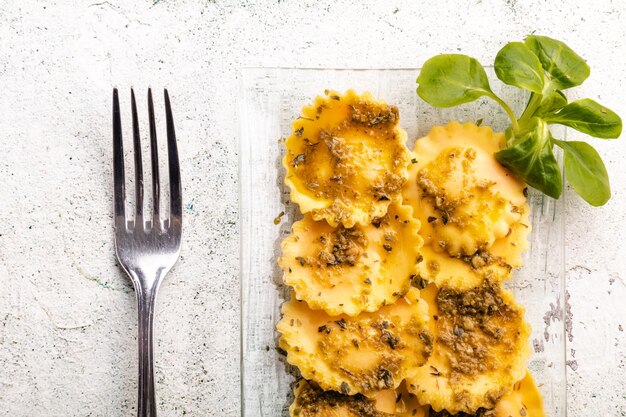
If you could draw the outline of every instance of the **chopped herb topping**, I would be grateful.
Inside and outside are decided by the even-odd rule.
[[[346,395],[350,393],[350,388],[348,384],[345,381],[341,383],[341,388],[340,386],[341,393]]]
[[[395,349],[399,342],[399,339],[388,331],[386,330],[382,332],[382,338],[385,343],[389,345],[391,349]]]
[[[339,326],[341,330],[345,330],[347,327],[347,326],[346,322],[344,318],[341,319],[334,322]]]
[[[293,159],[292,164],[295,168],[296,167],[305,161],[305,155],[303,154],[299,154]]]
[[[282,218],[285,214],[284,210],[283,212],[282,210],[278,215],[273,221],[275,225],[281,224],[280,223]]]

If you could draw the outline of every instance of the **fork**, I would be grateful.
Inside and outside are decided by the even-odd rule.
[[[179,258],[182,232],[182,204],[180,170],[174,125],[168,92],[164,90],[166,121],[170,194],[170,203],[169,217],[162,220],[160,213],[160,190],[157,140],[152,91],[148,89],[148,104],[152,178],[153,213],[144,216],[143,205],[144,200],[142,156],[135,95],[131,88],[131,93],[136,207],[133,221],[126,216],[125,177],[121,120],[118,93],[116,87],[113,91],[113,138],[115,247],[118,260],[132,281],[135,289],[138,308],[138,417],[157,417],[155,394],[153,364],[153,325],[157,291],[162,280]]]

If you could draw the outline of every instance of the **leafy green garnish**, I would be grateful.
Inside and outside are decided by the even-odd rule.
[[[543,36],[530,35],[525,39],[525,43],[539,59],[544,69],[549,76],[550,83],[557,89],[565,89],[580,85],[589,77],[590,69],[582,57],[577,54],[570,48],[562,42]]]
[[[515,86],[540,94],[542,93],[544,86],[544,79],[543,70],[541,63],[537,57],[524,43],[518,42],[512,42],[503,47],[496,56],[494,66],[497,77],[506,84]]]
[[[540,189],[546,194],[556,199],[562,194],[562,180],[560,167],[552,151],[551,135],[547,124],[541,118],[532,118],[532,128],[522,135],[514,138],[508,146],[496,153],[497,160],[523,179],[531,186]]]
[[[417,81],[419,85],[417,91],[422,98],[436,107],[450,107],[473,101],[485,95],[492,96],[494,95],[490,88],[486,72],[482,66],[476,59],[461,54],[452,54],[435,56],[429,60],[430,65],[425,65],[420,73]],[[442,90],[446,94],[440,94]]]
[[[556,90],[547,96],[543,97],[543,99],[535,111],[535,115],[542,118],[545,114],[557,112],[558,111],[568,104],[568,100],[562,91]]]
[[[611,195],[607,172],[603,162],[599,154],[592,146],[585,142],[575,141],[561,141],[553,139],[554,143],[563,149],[565,154],[564,161],[565,173],[569,182],[576,191],[590,204],[594,206],[600,206],[605,204],[609,200]]]
[[[450,107],[470,102],[484,96],[493,99],[501,105],[511,120],[511,126],[506,132],[506,146],[494,155],[500,163],[515,173],[527,183],[553,198],[559,198],[562,193],[562,174],[553,152],[554,145],[564,149],[564,175],[577,193],[589,204],[596,206],[605,204],[610,198],[610,186],[606,169],[597,151],[586,142],[563,141],[553,138],[548,125],[559,124],[567,126],[594,137],[606,139],[619,138],[622,128],[621,118],[613,111],[590,99],[583,99],[569,103],[562,90],[582,84],[589,77],[589,67],[583,59],[564,43],[544,36],[530,35],[522,42],[512,42],[504,46],[497,54],[494,64],[495,75],[504,83],[531,92],[526,108],[518,118],[509,106],[492,91],[485,70],[476,59],[461,54],[444,54],[433,57],[425,62],[417,79],[417,94],[428,103],[436,107]]]
[[[542,117],[549,123],[556,123],[568,126],[591,136],[608,139],[616,138],[620,136],[622,128],[622,123],[620,118],[617,114],[594,101],[590,99],[583,99],[566,105],[559,112],[549,112]]]

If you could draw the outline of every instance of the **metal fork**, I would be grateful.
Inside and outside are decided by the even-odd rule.
[[[120,109],[117,89],[113,89],[113,139],[115,238],[116,255],[123,268],[130,277],[135,288],[138,307],[138,355],[139,359],[138,382],[138,417],[153,417],[157,415],[154,385],[153,358],[153,323],[157,292],[161,281],[179,258],[182,232],[182,204],[180,170],[173,118],[167,89],[164,93],[166,118],[170,195],[170,213],[168,219],[160,219],[160,192],[156,128],[151,90],[148,90],[148,101],[152,178],[153,212],[144,217],[143,206],[143,174],[141,148],[136,105],[134,92],[131,88],[135,177],[136,209],[133,221],[126,216],[125,177]]]

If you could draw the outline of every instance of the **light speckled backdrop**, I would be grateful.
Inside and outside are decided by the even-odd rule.
[[[0,3],[0,312],[0,416],[129,416],[135,408],[135,310],[133,289],[115,263],[112,244],[110,95],[113,84],[125,89],[133,84],[143,97],[146,86],[168,86],[173,96],[184,182],[186,233],[182,259],[162,287],[158,309],[156,369],[161,416],[236,416],[239,412],[239,348],[237,132],[236,107],[240,66],[367,67],[416,67],[434,53],[463,51],[489,63],[502,43],[535,32],[563,39],[588,60],[593,75],[574,95],[594,98],[626,116],[623,96],[626,90],[626,4],[618,1],[422,1],[284,1],[160,0],[60,1],[6,0]],[[603,208],[591,209],[567,191],[567,264],[573,326],[568,347],[570,415],[577,417],[589,415],[626,416],[625,334],[626,318],[626,142],[596,142],[608,165],[615,197]],[[147,111],[141,99],[140,113]]]

